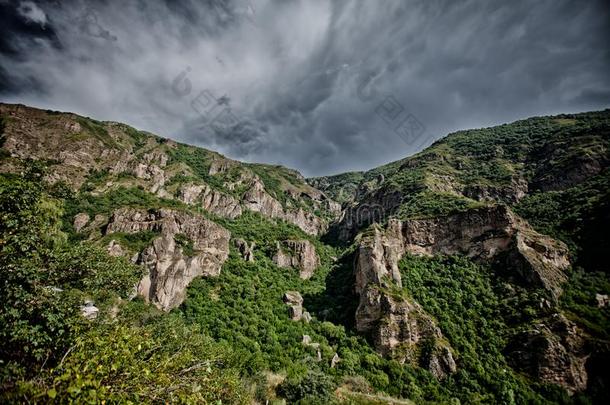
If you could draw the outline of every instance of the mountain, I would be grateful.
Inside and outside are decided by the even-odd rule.
[[[307,179],[287,167],[237,162],[212,151],[180,143],[121,124],[19,105],[1,104],[0,158],[2,219],[0,245],[3,303],[0,313],[4,346],[1,350],[3,400],[44,402],[97,401],[264,403],[268,401],[378,403],[424,402],[501,403],[606,403],[609,383],[605,366],[610,354],[610,275],[603,255],[609,244],[606,230],[610,222],[610,111],[532,118],[496,127],[452,133],[416,155],[367,171]]]

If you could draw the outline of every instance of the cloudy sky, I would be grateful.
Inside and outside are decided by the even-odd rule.
[[[529,1],[451,0],[305,0],[77,1],[0,1],[0,100],[57,110],[71,111],[99,119],[125,122],[142,129],[215,150],[240,160],[277,163],[296,168],[309,177],[370,168],[414,153],[445,134],[460,129],[488,126],[536,115],[610,108],[610,1],[533,0]]]

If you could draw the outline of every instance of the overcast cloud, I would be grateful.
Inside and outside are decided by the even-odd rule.
[[[436,139],[458,129],[487,126],[536,115],[610,108],[610,6],[607,1],[557,0],[537,1],[439,0],[351,1],[300,0],[168,1],[0,1],[0,100],[59,110],[71,111],[99,119],[126,122],[136,127],[218,151],[236,159],[283,164],[311,176],[370,168],[412,154]]]

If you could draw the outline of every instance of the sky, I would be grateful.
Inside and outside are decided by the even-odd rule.
[[[532,116],[598,110],[610,107],[610,2],[606,0],[516,0],[511,2],[490,0],[235,0],[231,1],[209,0],[38,1],[0,0],[0,101],[73,112],[101,120],[125,122],[137,128],[220,152],[234,159],[286,165],[310,177],[367,169],[411,155],[451,132],[462,129],[486,127]]]

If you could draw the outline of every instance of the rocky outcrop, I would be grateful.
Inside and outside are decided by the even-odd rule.
[[[234,219],[242,214],[242,208],[240,204],[236,199],[229,195],[213,189],[206,185],[186,184],[181,187],[178,196],[180,200],[190,205],[197,205],[214,214],[227,218]]]
[[[279,267],[287,268],[292,267],[299,269],[299,275],[301,279],[309,279],[320,264],[320,259],[316,252],[315,247],[309,240],[287,240],[280,243],[278,240],[276,247],[276,252],[273,258],[274,263]]]
[[[117,257],[124,256],[126,253],[122,247],[115,240],[111,240],[107,246],[106,249],[109,255],[115,257]]]
[[[382,230],[376,225],[372,227],[371,234],[362,237],[356,264],[357,284],[361,287],[372,282],[378,284],[387,277],[400,287],[400,274],[398,270],[398,262],[405,253],[423,255],[446,254],[444,255],[462,254],[477,260],[502,259],[516,273],[529,282],[537,286],[546,288],[557,297],[561,291],[561,284],[567,279],[563,271],[569,266],[567,247],[562,243],[540,234],[531,229],[527,223],[516,216],[506,206],[491,206],[471,210],[450,216],[430,219],[400,221],[393,219],[389,220],[387,228]],[[370,306],[363,306],[361,312],[371,310]],[[365,316],[360,322],[367,323]],[[372,318],[378,318],[373,312]]]
[[[239,164],[237,162],[224,158],[213,159],[210,165],[208,172],[209,175],[215,175],[219,173],[224,173]]]
[[[181,304],[185,297],[186,287],[197,276],[217,276],[220,272],[221,266],[228,257],[230,233],[225,229],[199,215],[167,209],[148,211],[125,208],[114,211],[106,230],[107,235],[116,232],[133,233],[148,231],[158,232],[160,236],[154,239],[151,245],[139,254],[138,262],[146,266],[149,272],[138,284],[138,293],[161,309],[167,311]],[[187,254],[182,244],[186,238],[192,245]]]
[[[247,241],[241,239],[235,239],[234,243],[240,254],[242,258],[246,261],[251,262],[255,262],[254,252],[255,242],[251,242],[249,245]]]
[[[252,181],[249,189],[244,195],[242,199],[242,203],[244,207],[252,211],[260,213],[264,216],[271,218],[276,218],[284,220],[297,226],[309,235],[317,235],[323,232],[327,227],[327,223],[315,215],[300,208],[291,210],[287,209],[285,210],[281,203],[268,194],[263,184],[256,176]]]
[[[426,255],[443,254],[447,255],[462,254],[477,260],[488,260],[497,259],[505,261],[506,266],[527,282],[546,289],[556,297],[560,296],[562,283],[566,281],[564,271],[569,267],[568,250],[563,243],[536,232],[523,220],[514,214],[505,206],[498,205],[479,208],[446,217],[429,219],[400,221],[390,219],[387,231],[399,251]]]
[[[596,293],[595,297],[597,304],[598,308],[602,308],[607,306],[610,302],[609,296],[606,294],[602,294]]]
[[[382,355],[394,358],[401,362],[425,367],[434,373],[437,378],[443,378],[457,369],[449,346],[444,340],[441,332],[430,315],[425,312],[419,304],[405,296],[401,291],[402,282],[398,266],[398,261],[404,252],[400,240],[400,234],[385,234],[375,226],[372,233],[361,238],[356,258],[356,282],[355,289],[360,298],[359,305],[356,312],[356,327],[358,331],[372,335],[376,350]],[[432,350],[424,355],[421,354],[423,343],[428,343]]]
[[[89,222],[90,218],[88,214],[84,213],[79,213],[74,217],[73,226],[76,232],[79,233]]]
[[[544,322],[533,326],[532,328],[513,337],[510,343],[505,351],[512,367],[526,373],[542,382],[557,384],[563,387],[570,393],[586,390],[588,377],[585,365],[588,357],[584,349],[585,341],[582,331],[573,323],[560,314],[555,314]]]
[[[334,354],[331,360],[330,366],[331,368],[335,368],[337,365],[341,360],[341,359],[336,352]]]
[[[156,193],[160,191],[164,185],[166,180],[165,175],[165,171],[157,165],[153,164],[149,164],[134,162],[132,172],[137,178],[151,181],[150,190],[152,193]]]
[[[527,195],[529,188],[528,182],[522,178],[514,178],[509,184],[501,186],[495,186],[476,184],[466,186],[462,192],[464,196],[480,201],[500,201],[512,204],[517,202]]]
[[[283,299],[284,303],[289,307],[289,314],[290,318],[294,321],[299,321],[302,317],[304,312],[302,304],[303,304],[303,299],[301,295],[298,291],[288,291],[284,294]]]
[[[416,302],[404,296],[398,262],[405,253],[423,255],[446,254],[462,254],[477,260],[504,260],[511,270],[533,285],[546,288],[557,298],[561,292],[561,284],[567,279],[563,272],[569,265],[567,248],[562,244],[536,232],[504,206],[492,206],[472,210],[443,218],[404,221],[390,220],[385,230],[376,225],[372,226],[360,239],[355,263],[356,291],[360,298],[356,314],[356,326],[359,331],[372,334],[377,350],[384,355],[399,356],[402,361],[415,361],[422,342],[434,341],[434,349],[425,366],[441,377],[455,369],[450,347],[443,343],[442,334],[432,319]]]

